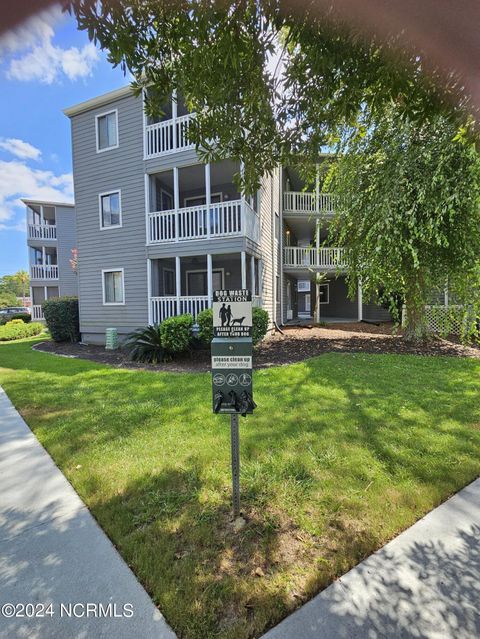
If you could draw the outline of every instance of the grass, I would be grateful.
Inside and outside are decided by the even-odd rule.
[[[173,374],[120,370],[85,361],[60,358],[30,350],[34,339],[0,345],[0,383],[142,582],[179,636],[188,639],[241,639],[257,636],[338,576],[480,474],[480,360],[391,355],[329,354],[292,366],[256,371],[255,382],[256,415],[241,420],[242,506],[249,523],[240,533],[233,533],[230,520],[229,418],[211,415],[209,374]]]

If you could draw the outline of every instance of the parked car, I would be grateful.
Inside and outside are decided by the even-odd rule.
[[[0,310],[0,322],[8,321],[14,317],[19,314],[26,314],[24,313],[30,314],[30,309],[26,307],[6,307],[1,309]]]

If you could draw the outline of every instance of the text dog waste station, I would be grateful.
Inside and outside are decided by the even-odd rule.
[[[233,487],[233,512],[235,517],[240,516],[239,457],[239,413],[243,416],[252,412],[256,405],[253,400],[252,381],[252,302],[250,290],[242,289],[236,290],[219,290],[214,292],[213,303],[213,339],[211,344],[213,413],[230,414],[231,420],[232,481]]]

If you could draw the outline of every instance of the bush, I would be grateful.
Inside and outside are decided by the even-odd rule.
[[[79,322],[78,299],[75,297],[61,297],[51,299],[46,301],[42,304],[42,308],[47,326],[54,341],[59,342],[65,341],[76,342],[80,340]]]
[[[191,314],[184,314],[184,315],[167,318],[160,325],[161,346],[169,353],[174,354],[184,352],[188,350],[192,340],[193,318]]]
[[[254,345],[260,342],[265,336],[267,332],[269,324],[269,317],[268,312],[263,309],[256,307],[252,308],[252,322],[253,326],[252,331],[252,340]]]
[[[0,341],[10,341],[38,335],[43,331],[43,325],[37,322],[33,322],[28,324],[23,322],[24,321],[18,319],[8,322],[0,327]]]
[[[12,316],[12,320],[20,320],[25,323],[30,323],[31,321],[31,317],[30,313],[19,313]]]
[[[164,360],[166,355],[165,351],[161,343],[161,337],[160,324],[153,326],[148,326],[145,328],[141,328],[129,334],[125,342],[125,346],[129,353],[132,360],[140,362],[156,364]]]
[[[212,309],[206,309],[197,314],[197,323],[199,328],[198,333],[198,339],[205,345],[210,345],[213,338],[213,313]]]
[[[193,343],[193,317],[189,314],[165,319],[161,324],[138,329],[128,335],[125,344],[132,360],[142,362],[155,364],[170,359],[176,354],[187,351]]]
[[[267,311],[257,307],[252,308],[252,321],[253,325],[252,330],[252,341],[254,345],[258,344],[265,336],[267,332],[269,323],[269,317]],[[213,314],[212,309],[207,309],[198,314],[197,321],[199,328],[198,337],[205,345],[209,345],[213,338]]]

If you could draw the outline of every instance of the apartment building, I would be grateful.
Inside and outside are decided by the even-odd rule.
[[[320,247],[326,235],[328,219],[333,213],[332,198],[317,191],[307,192],[295,168],[281,167],[264,179],[256,196],[245,198],[237,189],[232,176],[241,169],[238,162],[228,159],[208,164],[201,164],[187,134],[193,114],[189,114],[181,100],[172,99],[161,118],[151,120],[145,116],[142,97],[135,97],[128,86],[64,110],[71,121],[78,257],[80,324],[83,341],[103,344],[106,327],[116,327],[121,337],[139,326],[160,322],[167,317],[188,312],[195,316],[211,304],[212,291],[219,288],[251,288],[255,304],[267,310],[272,323],[282,324],[300,318],[311,318],[315,308],[320,319],[385,318],[385,311],[376,305],[364,303],[360,290],[358,300],[347,299],[341,247]]]
[[[27,224],[27,241],[29,257],[30,291],[32,303],[32,320],[43,320],[42,303],[47,299],[60,296],[76,296],[78,292],[77,275],[71,264],[72,250],[76,249],[76,239],[75,208],[73,204],[53,202],[36,201],[24,199],[23,202],[26,206]]]

